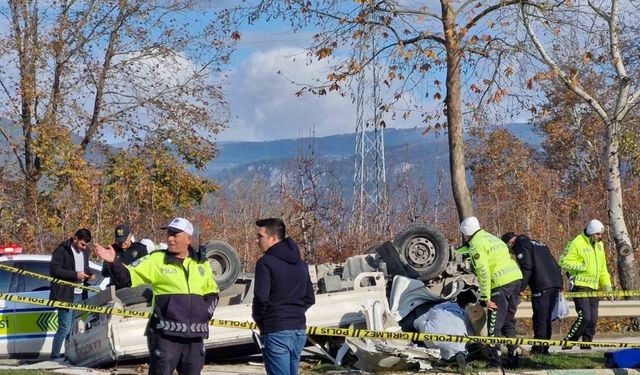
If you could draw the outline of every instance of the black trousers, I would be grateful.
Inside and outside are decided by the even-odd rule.
[[[551,316],[558,299],[559,288],[550,288],[532,293],[533,324],[534,338],[539,339],[550,339],[552,335],[552,329]],[[532,346],[532,352],[543,353],[548,353],[549,347],[547,346]]]
[[[159,334],[149,330],[147,333],[147,341],[150,357],[150,362],[149,375],[172,375],[175,369],[181,375],[197,375],[201,374],[205,359],[205,353],[202,338],[185,338],[173,337]]]
[[[577,341],[582,337],[582,341],[589,342],[593,341],[596,330],[598,315],[599,299],[596,297],[590,297],[588,298],[574,298],[574,303],[578,316],[576,320],[570,329],[566,337],[566,340]],[[594,289],[577,286],[573,288],[572,292],[584,292],[595,291]]]
[[[521,281],[518,280],[492,290],[491,295],[491,301],[497,305],[497,309],[493,311],[489,310],[489,317],[488,332],[489,336],[502,337],[516,337],[516,323],[515,316],[520,299],[519,293]],[[512,355],[517,347],[514,345],[508,345],[508,354]]]

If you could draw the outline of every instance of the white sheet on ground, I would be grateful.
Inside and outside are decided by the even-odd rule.
[[[436,305],[419,317],[414,322],[414,328],[423,333],[445,334],[456,335],[471,335],[473,331],[465,312],[457,303],[445,302]],[[448,360],[455,356],[456,353],[461,352],[466,354],[465,343],[435,342],[426,341],[427,347],[439,348],[443,359]]]

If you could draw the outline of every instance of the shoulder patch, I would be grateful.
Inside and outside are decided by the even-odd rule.
[[[475,253],[473,256],[473,257],[475,260],[479,260],[480,259],[480,255],[479,253]]]
[[[135,267],[138,265],[143,261],[149,258],[152,255],[148,254],[144,256],[135,260],[136,261],[132,262],[130,266]]]

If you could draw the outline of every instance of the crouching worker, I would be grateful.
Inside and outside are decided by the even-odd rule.
[[[185,218],[175,218],[165,227],[168,246],[167,251],[156,251],[128,266],[123,265],[117,257],[112,247],[96,246],[96,254],[109,264],[110,271],[118,284],[133,287],[149,283],[153,291],[153,312],[146,329],[147,341],[150,357],[149,375],[171,375],[175,369],[181,375],[200,374],[204,365],[205,355],[203,340],[209,336],[208,321],[212,318],[218,299],[219,290],[208,261],[199,259],[191,244],[193,225]]]
[[[446,302],[438,304],[434,306],[414,321],[414,328],[420,332],[427,333],[467,336],[475,334],[472,327],[464,307],[478,300],[472,291],[466,291],[459,294],[456,298],[456,302]],[[455,362],[460,370],[466,368],[467,351],[465,343],[445,342],[426,342],[426,346],[440,349],[440,354],[442,359],[448,362]]]

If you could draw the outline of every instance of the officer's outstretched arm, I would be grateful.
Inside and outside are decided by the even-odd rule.
[[[129,266],[122,266],[126,269],[130,279],[130,286],[134,287],[146,284],[153,284],[159,276],[156,272],[157,269],[156,264],[157,262],[152,259],[152,255],[147,255],[137,260]],[[164,257],[160,252],[157,256]]]
[[[112,278],[117,288],[131,287],[131,279],[130,274],[127,268],[119,259],[115,259],[114,262],[109,264],[109,270]]]

